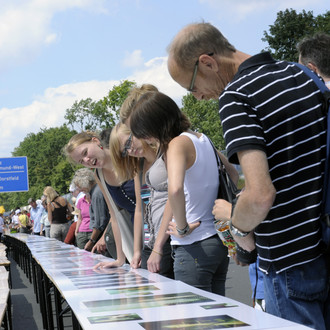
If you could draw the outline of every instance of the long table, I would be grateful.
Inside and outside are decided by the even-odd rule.
[[[98,254],[94,254],[63,243],[57,240],[38,236],[23,234],[6,234],[6,243],[14,257],[19,263],[34,286],[37,298],[43,318],[44,329],[64,329],[63,317],[66,313],[71,312],[73,329],[130,329],[219,329],[224,328],[261,329],[296,330],[309,328],[271,315],[231,299],[195,288],[179,281],[172,280],[157,274],[141,269],[133,269],[128,265],[118,268],[93,271],[93,266],[99,262],[113,260]]]

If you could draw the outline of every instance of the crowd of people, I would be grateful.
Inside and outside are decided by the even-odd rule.
[[[323,97],[315,84],[293,63],[275,60],[266,52],[251,56],[237,49],[210,23],[199,23],[186,26],[176,35],[168,48],[168,70],[173,79],[200,100],[209,99],[219,100],[219,108],[228,159],[222,153],[216,152],[233,181],[237,183],[238,175],[233,163],[241,166],[246,181],[234,209],[229,202],[217,198],[219,183],[217,161],[212,143],[204,133],[194,131],[188,118],[170,97],[162,93],[149,83],[132,89],[120,110],[120,121],[115,127],[100,132],[82,132],[73,136],[64,148],[68,160],[85,167],[75,172],[70,189],[76,200],[71,204],[51,187],[45,187],[40,204],[30,198],[30,214],[24,216],[17,209],[11,220],[24,232],[31,223],[33,233],[50,236],[89,251],[108,254],[114,261],[98,263],[94,268],[121,267],[126,261],[134,268],[141,267],[207,291],[225,295],[225,284],[229,260],[227,248],[221,241],[215,230],[214,218],[229,224],[231,234],[242,249],[248,252],[257,249],[258,260],[250,274],[259,285],[257,299],[263,300],[262,306],[267,312],[319,330],[330,329],[329,264],[329,252],[321,237],[322,188],[324,167],[326,120]],[[326,34],[317,34],[298,43],[299,61],[314,71],[329,86],[330,36]],[[246,265],[234,254],[236,264]],[[70,227],[68,213],[75,216]]]

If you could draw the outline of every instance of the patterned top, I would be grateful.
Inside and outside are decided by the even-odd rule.
[[[266,272],[272,264],[278,272],[300,264],[306,263],[316,258],[322,253],[323,247],[320,241],[320,220],[325,150],[325,133],[326,125],[321,93],[312,80],[308,77],[294,64],[283,61],[279,62],[272,59],[269,53],[261,53],[250,58],[242,63],[232,82],[226,87],[219,100],[220,113],[229,160],[238,163],[237,152],[244,150],[263,150],[267,155],[270,175],[277,192],[275,201],[265,220],[255,230],[257,250],[260,257],[260,268]]]

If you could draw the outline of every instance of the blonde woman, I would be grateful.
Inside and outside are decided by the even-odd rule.
[[[110,141],[110,153],[116,173],[121,181],[134,177],[136,202],[134,221],[134,254],[130,265],[134,268],[142,267],[152,272],[157,272],[166,277],[173,278],[173,261],[171,254],[170,240],[169,235],[165,233],[165,227],[160,231],[163,216],[167,217],[168,221],[171,219],[171,213],[169,208],[165,209],[168,197],[167,190],[167,174],[164,162],[162,157],[156,158],[158,150],[157,145],[152,146],[132,136],[131,132],[125,124],[120,123],[112,130]],[[143,244],[143,233],[144,222],[149,227]]]
[[[43,195],[45,195],[47,199],[47,203],[48,219],[51,225],[50,232],[50,237],[57,239],[63,242],[66,236],[70,226],[67,219],[67,209],[70,213],[73,211],[71,205],[67,203],[66,199],[60,196],[54,188],[48,185],[44,190]]]
[[[110,194],[115,204],[121,208],[127,210],[130,216],[129,222],[133,223],[135,207],[135,199],[134,184],[133,180],[127,181],[122,183],[118,179],[113,169],[113,166],[109,151],[106,144],[101,139],[99,135],[95,132],[86,131],[88,132],[82,132],[72,137],[64,149],[68,159],[76,163],[92,169],[96,169],[98,175],[96,178],[99,185],[103,190],[103,186],[98,181],[100,175],[103,176],[106,184],[106,188]],[[122,246],[122,235],[118,226],[117,218],[118,214],[114,208],[110,203],[105,191],[102,191],[107,202],[111,218],[110,219],[116,243],[117,259],[111,263],[111,267],[119,267],[123,265],[127,259],[131,259],[132,251],[128,251],[124,254]]]

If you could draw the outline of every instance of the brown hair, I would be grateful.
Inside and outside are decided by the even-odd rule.
[[[149,84],[144,84],[140,86],[142,87],[135,87],[130,90],[127,97],[123,103],[120,109],[120,119],[124,124],[130,115],[133,108],[135,104],[143,94],[149,91],[158,91],[157,87],[153,85]]]
[[[148,92],[141,96],[141,97],[136,104],[132,112],[130,119],[130,124],[131,130],[134,136],[139,139],[154,138],[158,140],[160,144],[159,154],[166,152],[169,142],[175,137],[186,131],[191,127],[191,123],[185,114],[180,110],[175,102],[171,98],[164,94],[159,92]]]
[[[309,62],[316,66],[321,75],[330,78],[330,35],[325,33],[316,33],[315,35],[306,37],[300,41],[297,45],[297,49],[299,53],[301,63],[307,66]]]

